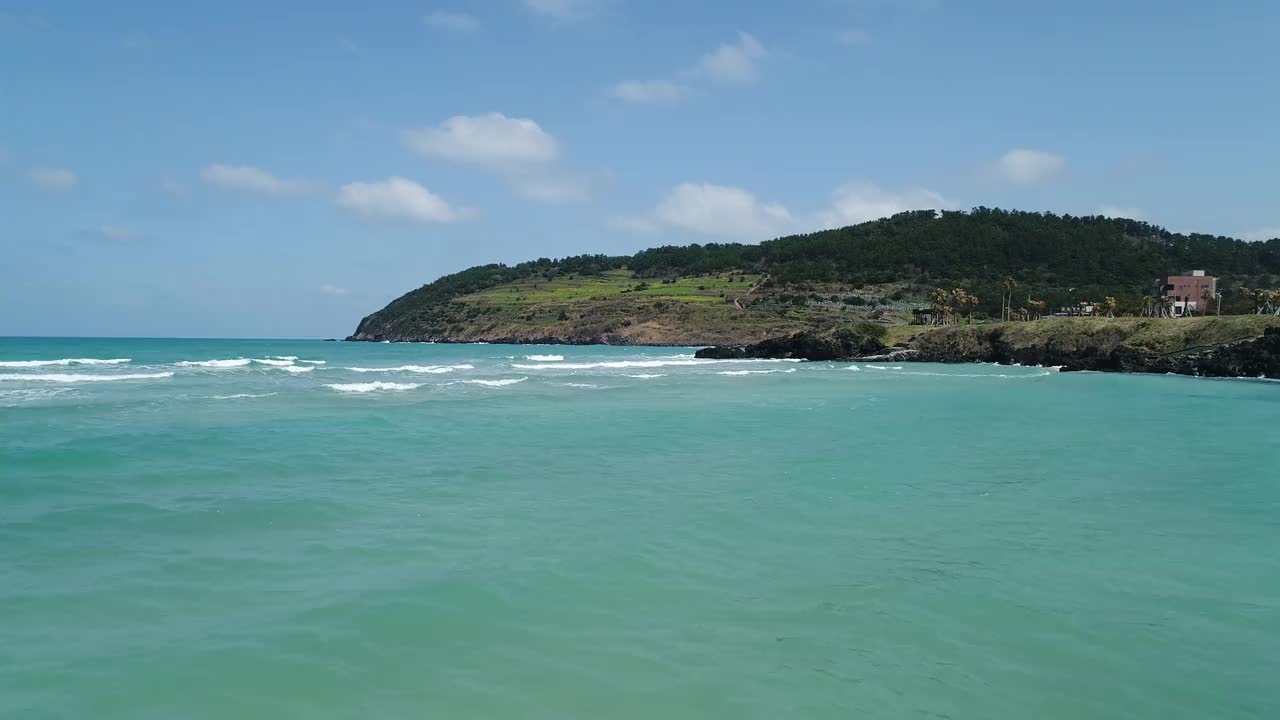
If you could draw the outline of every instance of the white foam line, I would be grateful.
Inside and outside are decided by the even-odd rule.
[[[563,355],[528,355],[524,357],[527,360],[539,362],[557,362],[565,360]]]
[[[161,372],[157,373],[145,373],[114,375],[57,374],[0,374],[0,381],[36,381],[69,383],[121,381],[168,378],[173,376],[174,372]]]
[[[411,372],[416,373],[439,374],[449,373],[459,370],[467,370],[474,369],[474,366],[469,364],[459,364],[461,365],[439,366],[430,366],[408,365],[393,367],[382,368],[350,367],[343,369],[353,372],[361,373],[380,372]]]
[[[115,365],[131,362],[130,358],[99,359],[93,358],[64,358],[53,360],[34,360],[0,361],[0,367],[9,368],[20,368],[54,366],[83,365]]]
[[[721,371],[717,373],[718,375],[733,376],[758,375],[778,373],[792,373],[796,371],[794,368],[783,370],[776,369],[764,370],[743,370]]]
[[[246,358],[237,358],[235,359],[216,359],[204,361],[180,361],[174,364],[179,367],[198,367],[224,369],[229,368],[248,366],[252,361]]]
[[[463,383],[480,385],[488,387],[502,387],[512,385],[526,381],[527,377],[512,378],[493,380],[487,380],[479,379],[456,381]]]
[[[414,383],[369,382],[371,383],[330,384],[324,386],[339,392],[350,393],[365,393],[377,391],[401,391],[417,389],[422,384]]]
[[[206,399],[226,400],[233,399],[239,399],[262,398],[277,395],[274,391],[270,393],[260,394],[252,394],[244,393],[220,396],[210,396]]]
[[[281,366],[279,369],[292,373],[297,374],[310,372],[315,370],[316,366],[295,366],[291,365],[289,366]]]
[[[252,362],[266,365],[280,367],[288,366],[293,364],[293,359],[274,359],[266,358],[268,359],[255,358]]]
[[[626,377],[640,379],[652,379],[664,377],[668,375],[659,373],[657,374],[632,374],[626,375]]]

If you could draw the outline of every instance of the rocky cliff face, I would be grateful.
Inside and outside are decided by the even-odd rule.
[[[800,358],[812,360],[884,360],[953,363],[984,362],[1062,367],[1063,371],[1083,371],[1166,373],[1211,377],[1255,377],[1280,378],[1280,320],[1251,317],[1228,317],[1185,320],[1094,320],[951,327],[924,332],[904,345],[884,349],[872,338],[843,338],[803,333],[744,346],[709,348],[697,352],[697,357],[722,358]]]

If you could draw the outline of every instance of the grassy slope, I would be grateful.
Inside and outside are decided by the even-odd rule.
[[[824,300],[797,306],[793,298],[799,291],[784,287],[764,288],[759,275],[729,273],[680,278],[670,282],[636,279],[625,269],[592,276],[531,277],[457,297],[449,303],[447,320],[417,334],[458,341],[534,340],[552,337],[581,342],[606,341],[616,343],[690,345],[747,342],[865,318],[867,309]],[[817,291],[833,298],[856,294],[874,297],[894,288],[877,287],[858,290],[833,286],[807,288],[805,294]]]

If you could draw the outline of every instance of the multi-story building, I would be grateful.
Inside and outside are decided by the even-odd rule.
[[[1166,277],[1160,288],[1160,295],[1171,300],[1171,312],[1175,318],[1191,314],[1207,314],[1217,301],[1216,278],[1208,275],[1202,270],[1193,270],[1180,275]]]

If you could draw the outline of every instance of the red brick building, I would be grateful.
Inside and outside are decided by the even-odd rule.
[[[1208,313],[1217,301],[1216,278],[1208,275],[1202,270],[1194,270],[1181,275],[1167,277],[1162,287],[1162,296],[1172,299],[1172,312],[1175,317],[1191,314],[1203,315]]]

